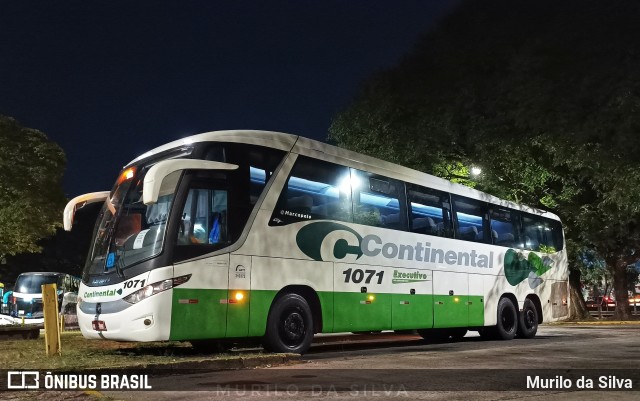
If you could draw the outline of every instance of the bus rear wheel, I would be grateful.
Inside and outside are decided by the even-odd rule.
[[[295,353],[304,354],[309,348],[313,338],[313,321],[311,309],[305,298],[297,294],[285,294],[274,302],[268,316],[264,345],[268,351],[284,353]]]
[[[497,310],[497,324],[495,327],[495,337],[500,340],[510,340],[514,338],[517,332],[518,326],[518,314],[515,306],[511,300],[507,298],[502,298],[499,302]]]
[[[538,315],[537,310],[534,304],[530,299],[526,299],[524,303],[522,312],[519,314],[518,323],[517,333],[518,337],[530,339],[536,336],[538,325]]]

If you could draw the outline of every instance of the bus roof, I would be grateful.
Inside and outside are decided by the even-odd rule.
[[[550,212],[507,201],[463,185],[454,183],[438,177],[366,155],[300,136],[278,132],[254,130],[227,130],[208,132],[187,137],[168,143],[144,153],[127,164],[125,168],[156,154],[172,149],[200,142],[231,142],[244,143],[268,147],[308,156],[315,157],[397,179],[443,191],[484,201],[494,204],[537,214],[546,217],[559,220],[558,216]]]

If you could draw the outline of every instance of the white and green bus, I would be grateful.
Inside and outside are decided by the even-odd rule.
[[[86,338],[133,341],[188,340],[193,342],[260,337],[267,350],[303,353],[310,347],[314,333],[359,332],[390,330],[417,330],[424,338],[460,338],[470,329],[495,338],[534,337],[539,324],[568,316],[568,268],[561,221],[554,214],[515,204],[433,176],[299,136],[263,131],[221,131],[206,133],[175,141],[143,154],[124,167],[111,191],[82,195],[69,202],[64,214],[65,229],[71,228],[75,211],[88,202],[105,202],[98,217],[79,292],[78,321]]]

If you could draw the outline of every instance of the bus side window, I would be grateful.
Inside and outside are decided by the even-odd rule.
[[[223,190],[203,189],[193,189],[189,191],[182,214],[182,219],[179,229],[177,241],[177,245],[222,244],[228,242],[227,217],[227,191]]]
[[[523,248],[524,242],[521,238],[521,234],[519,212],[509,209],[497,207],[494,207],[491,212],[491,226],[492,240],[494,244],[507,247],[519,248]]]
[[[250,166],[250,204],[255,205],[267,182],[270,172],[264,170],[256,167]]]
[[[524,249],[535,251],[540,251],[540,245],[545,245],[544,234],[544,228],[542,220],[536,216],[527,214],[522,214],[523,238]]]
[[[526,213],[522,213],[522,221],[524,237],[523,239],[524,245],[524,249],[549,253],[560,251],[564,248],[562,233],[562,226],[560,222]]]
[[[407,202],[410,208],[410,227],[412,232],[443,237],[452,238],[450,205],[449,200],[449,196],[447,193],[423,187],[413,184],[407,184]]]
[[[561,251],[564,247],[564,241],[561,222],[550,219],[546,221],[546,227],[548,230],[546,233],[546,239],[548,244],[553,247],[555,251]]]
[[[349,168],[303,156],[299,156],[295,164],[279,199],[270,221],[269,225],[283,225],[308,220],[335,220],[351,222],[352,217],[351,187],[352,183]]]
[[[458,196],[452,196],[454,213],[454,226],[455,238],[463,240],[475,242],[492,243],[492,233],[490,233],[490,227],[488,223],[488,211],[487,204],[484,202]]]
[[[354,169],[351,169],[352,196],[353,202],[353,219],[354,223],[405,231],[407,229],[406,214],[404,208],[405,202],[399,200],[399,195],[403,193],[403,183],[386,177]]]

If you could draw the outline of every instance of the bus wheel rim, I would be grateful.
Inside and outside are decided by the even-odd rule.
[[[282,328],[281,335],[282,333],[282,338],[287,345],[292,346],[298,346],[304,337],[305,331],[305,324],[304,319],[301,313],[297,310],[293,310],[286,314],[283,320]]]

